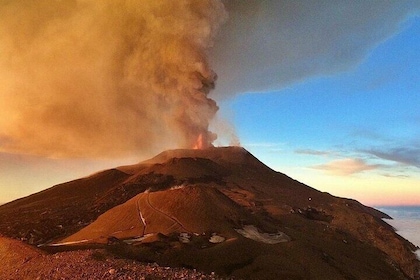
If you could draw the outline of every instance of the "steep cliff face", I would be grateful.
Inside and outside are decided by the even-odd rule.
[[[31,196],[0,206],[0,232],[9,236],[21,238],[32,244],[46,244],[46,248],[62,248],[71,249],[75,246],[103,246],[122,256],[161,263],[166,265],[194,267],[204,271],[245,278],[276,279],[420,279],[419,272],[420,265],[413,252],[414,246],[396,234],[392,228],[382,220],[387,215],[352,200],[339,198],[318,191],[270,169],[244,149],[235,147],[198,150],[173,150],[164,152],[151,159],[138,164],[101,172],[89,177],[60,185]]]

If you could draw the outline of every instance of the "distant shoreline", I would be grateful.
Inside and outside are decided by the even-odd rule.
[[[395,228],[396,233],[400,235],[405,238],[418,247],[418,250],[415,252],[420,260],[420,206],[405,205],[407,206],[387,206],[375,207],[380,211],[384,212],[393,218],[393,220],[386,220],[386,222]]]

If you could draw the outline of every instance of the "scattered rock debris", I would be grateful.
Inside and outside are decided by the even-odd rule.
[[[26,262],[21,265],[14,265],[14,267],[3,267],[0,271],[0,279],[17,280],[56,280],[63,279],[68,280],[97,279],[112,280],[121,279],[125,280],[144,279],[215,279],[233,279],[231,278],[223,278],[212,273],[206,274],[193,269],[164,267],[154,263],[143,263],[131,260],[123,259],[118,258],[101,249],[90,250],[86,250],[63,252],[50,255],[43,254]]]

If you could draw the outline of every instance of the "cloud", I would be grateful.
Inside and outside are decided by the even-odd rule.
[[[379,169],[383,165],[375,164],[376,165],[367,164],[364,160],[355,158],[347,158],[349,159],[335,160],[325,164],[313,166],[310,168],[326,171],[334,175],[342,175],[344,176],[362,172],[365,171]]]
[[[402,174],[394,174],[384,173],[386,174],[382,174],[382,176],[390,178],[399,178],[403,179],[410,178],[410,176]]]
[[[295,82],[314,76],[327,75],[350,69],[355,66],[376,46],[400,30],[401,23],[409,16],[419,12],[420,1],[383,1],[379,0],[367,1],[338,1],[334,0],[320,1],[268,0],[230,0],[225,2],[230,17],[215,45],[211,52],[211,61],[219,77],[216,92],[218,97],[245,92],[275,91]]]
[[[357,127],[352,128],[349,134],[350,139],[351,138],[359,138],[371,141],[376,141],[387,142],[392,140],[392,138],[387,137],[382,134],[373,128],[369,127],[364,127],[360,125]]]
[[[191,147],[201,133],[207,145],[215,136],[208,131],[209,123],[218,110],[216,102],[207,95],[214,86],[216,77],[207,60],[207,53],[227,15],[223,5],[220,0],[181,0],[177,1],[123,0],[77,0],[49,1],[16,0],[0,1],[0,151],[63,157],[82,157],[122,156],[146,152],[152,154],[166,148]]]
[[[411,146],[411,147],[407,145],[406,147],[397,147],[384,150],[379,149],[363,150],[367,153],[375,156],[382,159],[399,163],[406,165],[412,166],[420,169],[420,146]]]
[[[241,0],[181,0],[177,1],[125,0],[77,0],[47,1],[15,0],[0,2],[0,151],[61,157],[92,157],[154,154],[163,149],[182,147],[192,147],[198,135],[202,134],[208,145],[216,136],[209,131],[209,124],[218,110],[215,100],[246,92],[277,90],[308,77],[330,74],[356,66],[373,47],[398,31],[401,22],[420,8],[420,1],[347,1]],[[211,92],[216,83],[216,72],[218,77],[215,91]]]
[[[331,153],[332,152],[324,151],[309,149],[297,149],[299,150],[295,150],[295,153],[299,154],[312,155],[319,156],[330,155]]]

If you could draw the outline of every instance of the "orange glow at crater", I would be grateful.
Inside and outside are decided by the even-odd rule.
[[[203,134],[199,134],[199,135],[193,147],[193,149],[201,149],[205,148],[205,146]]]

